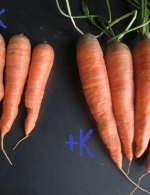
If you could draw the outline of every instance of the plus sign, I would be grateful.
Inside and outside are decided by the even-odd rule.
[[[73,140],[73,136],[71,134],[69,137],[69,141],[65,141],[65,145],[66,144],[70,145],[70,151],[73,151],[73,145],[78,144],[78,142],[74,141]]]

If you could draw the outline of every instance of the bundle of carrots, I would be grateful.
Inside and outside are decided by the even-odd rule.
[[[28,113],[25,122],[24,128],[26,137],[19,141],[21,141],[26,138],[33,129],[37,120],[41,104],[44,94],[45,87],[53,64],[54,58],[54,53],[53,49],[49,44],[45,43],[39,44],[34,48],[31,57],[31,47],[29,39],[21,34],[22,35],[16,35],[12,37],[9,41],[6,52],[5,46],[5,42],[2,36],[0,35],[1,58],[0,65],[0,100],[4,99],[3,100],[2,111],[2,115],[0,119],[1,141],[1,148],[11,165],[12,164],[5,151],[3,145],[3,141],[5,134],[9,132],[16,117],[18,113],[18,106],[21,100],[21,99],[25,85],[26,83],[25,96],[25,104]],[[5,81],[5,86],[3,83],[3,76],[4,66],[6,62]]]
[[[129,168],[133,158],[133,142],[135,139],[136,145],[136,157],[140,157],[147,148],[150,137],[150,61],[149,57],[150,49],[150,44],[148,31],[149,15],[150,11],[147,11],[147,0],[132,0],[141,8],[142,16],[142,24],[137,27],[130,29],[137,15],[137,10],[122,17],[111,23],[111,12],[109,2],[109,0],[106,0],[108,11],[109,9],[109,21],[100,16],[90,15],[87,7],[82,0],[81,3],[85,18],[89,18],[88,19],[110,38],[109,40],[110,44],[106,50],[105,60],[104,58],[102,49],[97,39],[98,36],[91,35],[90,33],[84,34],[75,24],[74,18],[83,18],[83,16],[76,17],[71,15],[71,11],[68,0],[65,1],[68,9],[68,15],[61,10],[57,0],[56,0],[57,6],[60,12],[66,17],[66,16],[70,18],[75,28],[81,35],[77,42],[76,53],[76,58],[81,82],[86,101],[93,116],[97,123],[98,130],[102,139],[109,151],[112,159],[120,170],[127,176],[122,169],[122,152],[121,141],[123,146],[123,150],[125,155],[129,161]],[[128,46],[120,42],[121,38],[127,33],[139,28],[142,29],[144,40],[140,41],[135,47],[132,54]],[[111,27],[119,21],[133,14],[135,15],[127,27],[124,32],[116,36],[115,35]],[[148,174],[150,171],[150,152],[148,158],[146,168]],[[94,19],[94,17],[98,17],[104,29],[99,26]],[[135,186],[139,188],[139,183]],[[134,98],[136,102],[134,105]],[[135,73],[135,79],[134,76],[134,71]]]

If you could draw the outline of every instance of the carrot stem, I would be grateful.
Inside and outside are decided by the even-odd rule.
[[[3,145],[4,136],[5,135],[1,134],[1,149],[3,152],[8,161],[11,165],[13,165],[7,154],[4,149],[4,143]]]
[[[18,141],[16,145],[14,146],[13,150],[15,150],[18,145],[24,140],[30,136],[28,135],[26,135],[26,136],[22,138],[22,139]]]
[[[62,15],[68,18],[70,18],[70,16],[64,13],[60,7],[58,0],[56,0],[56,4],[58,9]],[[83,19],[88,17],[86,16],[72,16],[72,18],[79,19],[83,18]],[[100,18],[102,17],[98,15],[91,15],[91,17]]]
[[[137,29],[142,27],[148,24],[150,21],[149,21],[145,23],[136,27],[130,29],[126,31],[124,31],[124,35],[132,31],[137,30]],[[110,42],[116,39],[122,35],[122,33],[118,34],[118,35],[114,37],[107,41]]]
[[[82,35],[84,35],[84,34],[76,25],[74,20],[71,15],[71,10],[69,4],[69,0],[66,0],[66,3],[69,15],[72,22],[76,30]]]

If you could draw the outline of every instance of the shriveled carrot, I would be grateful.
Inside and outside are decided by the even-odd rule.
[[[135,116],[135,134],[136,150],[136,154],[135,154],[137,158],[141,156],[147,148],[150,137],[150,56],[150,40],[146,39],[138,42],[135,46],[133,52],[133,58],[135,74],[136,94]]]
[[[5,63],[5,57],[6,51],[5,46],[5,42],[1,34],[0,35],[0,102],[3,98],[4,94],[4,89],[3,78],[3,74]]]
[[[97,39],[93,35],[89,34],[85,34],[78,40],[77,47],[77,60],[80,77],[84,94],[90,110],[96,120],[99,132],[104,142],[109,150],[111,157],[116,164],[121,170],[122,167],[122,159],[121,146],[116,124],[112,108],[112,102],[111,98],[110,89],[105,63],[103,57],[103,53],[99,43]]]
[[[27,83],[27,86],[25,92],[25,104],[28,113],[25,122],[25,128],[24,126],[25,132],[25,137],[19,141],[15,147],[14,146],[14,150],[18,144],[24,139],[29,136],[30,132],[32,131],[35,126],[35,124],[39,114],[41,104],[44,94],[45,87],[51,70],[54,60],[54,53],[53,49],[49,44],[43,43],[42,44],[38,44],[34,49],[32,54],[31,61]]]
[[[126,44],[119,42],[115,42],[110,44],[106,50],[106,66],[108,74],[112,99],[112,103],[115,116],[121,140],[123,144],[123,150],[130,164],[133,158],[133,152],[132,147],[134,135],[134,88],[133,73],[133,69],[132,56],[130,50]]]
[[[27,77],[30,60],[30,55],[31,47],[28,38],[22,35],[16,35],[10,38],[7,49],[6,59],[5,86],[5,92],[3,102],[2,114],[1,119],[0,125],[1,133],[1,147],[5,155],[11,164],[12,164],[5,152],[3,147],[3,143],[4,135],[9,132],[16,117],[18,112],[18,106],[20,102],[24,87]]]

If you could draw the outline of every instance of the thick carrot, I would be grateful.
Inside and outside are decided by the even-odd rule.
[[[136,154],[135,154],[137,158],[141,156],[147,148],[150,137],[150,56],[150,40],[146,39],[147,40],[142,40],[137,43],[134,48],[133,53],[133,58],[135,74],[136,94],[135,116],[135,134],[136,150]]]
[[[16,35],[12,37],[11,38],[8,44],[6,58],[6,62],[5,83],[5,91],[4,95],[2,113],[0,126],[1,130],[1,147],[4,153],[8,159],[10,163],[11,163],[5,152],[3,147],[3,143],[4,135],[9,132],[18,112],[18,106],[20,102],[23,91],[27,76],[30,60],[30,55],[31,47],[28,38],[22,35]]]
[[[14,146],[14,150],[18,144],[24,139],[28,136],[35,126],[35,124],[39,114],[41,104],[44,94],[45,87],[54,61],[54,53],[53,49],[49,44],[43,43],[42,44],[38,44],[34,49],[32,54],[31,61],[27,83],[27,86],[25,92],[25,104],[28,113],[25,122],[25,128],[24,126],[25,132],[25,137],[19,141],[15,147]]]
[[[99,43],[97,39],[93,35],[89,34],[85,34],[78,40],[77,47],[77,60],[80,77],[84,94],[90,110],[94,117],[97,123],[98,129],[102,139],[106,145],[109,150],[111,157],[116,164],[121,170],[122,167],[122,159],[121,146],[116,124],[112,108],[112,102],[111,98],[110,89],[105,63],[103,57],[103,53]]]
[[[3,78],[3,74],[5,63],[5,57],[6,51],[5,46],[5,42],[1,34],[0,35],[0,102],[3,98],[4,94],[4,89]]]
[[[132,146],[133,142],[134,134],[134,91],[133,70],[132,56],[129,47],[123,43],[119,42],[115,42],[110,44],[106,50],[106,67],[108,72],[108,76],[109,80],[112,99],[112,103],[115,116],[121,140],[123,144],[123,149],[126,156],[130,163],[131,163],[133,156]]]

